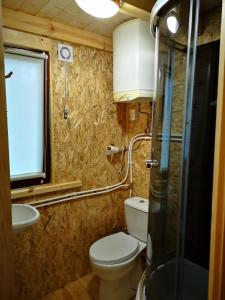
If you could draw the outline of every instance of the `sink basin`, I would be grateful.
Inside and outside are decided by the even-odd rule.
[[[14,232],[17,233],[18,233],[27,229],[38,222],[40,218],[40,215],[39,211],[35,208],[29,205],[23,204],[12,204],[12,227]]]

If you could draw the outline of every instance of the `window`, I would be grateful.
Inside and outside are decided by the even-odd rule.
[[[7,104],[8,127],[9,149],[10,166],[11,188],[27,186],[49,182],[50,176],[49,134],[48,107],[48,54],[20,49],[10,48],[6,48],[5,53],[6,94]]]

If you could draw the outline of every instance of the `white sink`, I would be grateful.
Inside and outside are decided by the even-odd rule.
[[[35,208],[29,205],[23,204],[12,204],[12,227],[14,232],[17,233],[21,232],[21,231],[25,230],[34,224],[35,224],[39,221],[40,217],[40,215],[39,211]]]

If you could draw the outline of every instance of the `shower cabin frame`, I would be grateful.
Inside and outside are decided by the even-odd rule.
[[[0,79],[0,272],[1,276],[0,285],[0,299],[5,300],[9,300],[13,299],[12,290],[13,292],[13,264],[12,233],[11,207],[10,186],[9,164],[8,149],[8,139],[7,126],[6,105],[5,90],[4,67],[3,47],[2,40],[2,25],[1,4],[1,0],[0,1],[0,64],[1,68]]]
[[[214,161],[213,184],[212,208],[211,229],[210,258],[208,291],[208,300],[220,300],[225,299],[225,285],[223,284],[225,281],[225,0],[222,0],[222,13],[221,22],[220,45],[219,70],[218,77],[217,111],[215,139]],[[155,5],[151,15],[156,15],[164,5],[168,4],[172,0],[161,0]],[[153,22],[151,22],[150,31],[154,32]]]

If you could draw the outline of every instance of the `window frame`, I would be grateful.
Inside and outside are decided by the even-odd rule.
[[[10,179],[11,189],[24,188],[32,186],[41,185],[48,183],[50,183],[51,179],[51,162],[50,139],[50,95],[49,97],[50,91],[50,79],[49,72],[50,68],[49,65],[49,61],[50,61],[48,52],[44,51],[33,50],[5,45],[5,53],[9,48],[16,51],[12,54],[22,55],[26,57],[31,56],[32,58],[32,53],[35,55],[44,53],[46,56],[44,59],[44,78],[43,76],[44,84],[44,93],[43,97],[44,105],[44,127],[43,125],[44,131],[44,146],[43,169],[44,174],[45,172],[45,177],[41,177],[20,179]],[[26,55],[29,51],[31,55]],[[6,80],[11,80],[9,79],[6,78]],[[10,50],[7,51],[10,53]],[[18,50],[18,53],[15,52]]]

